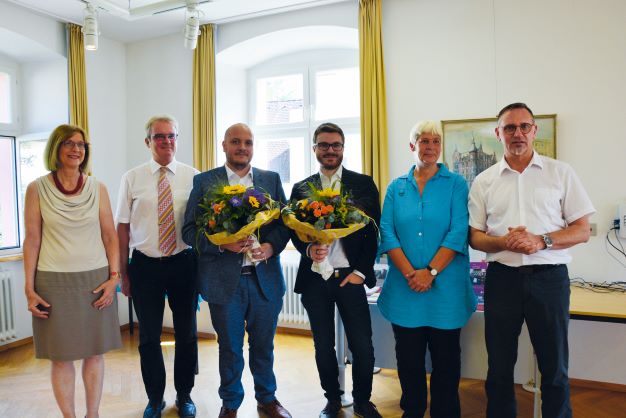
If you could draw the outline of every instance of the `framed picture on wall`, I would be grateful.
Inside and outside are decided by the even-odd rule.
[[[462,175],[470,186],[477,175],[500,160],[503,155],[503,147],[494,134],[497,123],[497,118],[485,118],[483,119],[453,120],[442,121],[443,135],[443,160],[449,170]],[[537,134],[534,143],[534,148],[538,153],[556,159],[556,114],[534,116],[537,127]]]

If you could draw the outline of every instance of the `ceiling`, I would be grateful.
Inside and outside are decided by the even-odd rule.
[[[178,32],[182,34],[185,18],[185,0],[90,0],[99,10],[98,22],[101,34],[108,38],[123,42],[132,42],[156,37]],[[345,0],[195,0],[199,2],[198,9],[201,13],[201,23],[223,23],[333,3],[341,2]],[[84,0],[5,0],[62,21],[77,23],[82,25],[83,15],[86,3]]]

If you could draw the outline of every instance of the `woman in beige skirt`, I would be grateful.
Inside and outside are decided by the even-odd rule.
[[[106,187],[88,175],[89,145],[87,136],[81,128],[69,125],[60,125],[51,134],[45,150],[45,164],[51,173],[36,180],[28,186],[25,202],[25,217],[26,233],[24,244],[25,293],[33,319],[33,332],[36,357],[51,360],[51,379],[55,398],[64,418],[75,418],[75,377],[74,360],[82,360],[82,377],[86,394],[86,417],[97,418],[102,391],[104,371],[103,353],[121,346],[121,342],[115,291],[119,281],[119,248]]]

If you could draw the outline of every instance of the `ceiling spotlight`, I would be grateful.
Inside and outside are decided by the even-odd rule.
[[[98,37],[99,33],[98,29],[97,12],[95,8],[91,3],[88,3],[84,12],[84,18],[82,30],[84,38],[84,46],[86,50],[97,50],[98,46]]]
[[[184,33],[184,44],[185,48],[192,50],[196,48],[197,44],[197,39],[199,35],[200,17],[200,12],[196,8],[198,4],[198,0],[188,0],[187,2],[186,17]]]

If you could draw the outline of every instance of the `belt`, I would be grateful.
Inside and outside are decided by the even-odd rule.
[[[546,271],[563,266],[563,264],[545,264],[525,265],[516,267],[508,266],[498,262],[492,262],[502,268],[508,269],[515,270],[523,274],[532,274],[538,272]]]
[[[164,263],[173,262],[183,258],[192,250],[187,249],[180,252],[174,255],[162,257],[150,257],[146,255],[140,251],[135,249],[132,254],[132,257],[140,259],[143,259],[155,262]]]
[[[255,266],[251,265],[245,265],[247,266],[242,266],[240,275],[242,276],[256,275],[256,271]]]

